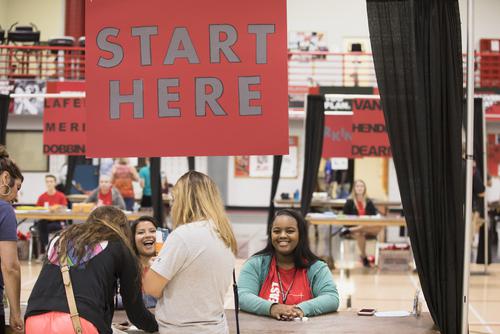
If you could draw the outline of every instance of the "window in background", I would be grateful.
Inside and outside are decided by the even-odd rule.
[[[10,156],[13,159],[23,172],[48,172],[49,168],[48,156],[43,153],[43,131],[17,131],[12,130],[7,131],[6,142],[6,146]]]

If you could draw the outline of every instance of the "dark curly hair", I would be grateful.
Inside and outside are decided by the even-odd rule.
[[[14,161],[11,160],[9,154],[6,149],[4,145],[0,145],[0,173],[5,171],[8,172],[11,177],[11,181],[9,185],[10,187],[14,186],[15,180],[19,179],[24,182],[24,178],[19,168]]]
[[[296,268],[308,268],[317,261],[321,259],[314,254],[309,247],[308,228],[307,223],[302,214],[295,210],[291,209],[283,209],[276,212],[273,221],[280,216],[288,216],[295,220],[297,224],[299,235],[298,243],[293,252],[294,263]],[[253,255],[275,255],[275,250],[272,244],[272,232],[273,224],[270,224],[268,228],[268,239],[266,247],[260,251]]]

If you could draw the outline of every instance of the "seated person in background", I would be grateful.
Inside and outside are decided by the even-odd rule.
[[[301,214],[291,209],[285,209],[277,212],[273,222],[270,228],[267,246],[247,260],[241,270],[238,282],[239,301],[241,310],[252,313],[270,316],[279,320],[291,320],[296,317],[313,316],[335,311],[339,308],[339,296],[331,272],[326,264],[309,249],[307,224]]]
[[[111,180],[110,176],[106,175],[101,175],[99,181],[99,187],[93,191],[85,201],[87,203],[96,203],[97,206],[109,205],[117,207],[120,209],[125,210],[125,203],[120,193],[116,188],[112,187]]]
[[[142,268],[142,277],[146,274],[150,267],[150,263],[156,254],[155,244],[156,242],[156,230],[159,225],[156,219],[150,216],[142,216],[130,224],[133,238],[132,246],[138,258]],[[151,308],[155,307],[157,302],[155,298],[143,292],[143,300],[146,307]],[[122,303],[121,296],[117,294],[116,307],[121,308],[123,307]]]
[[[484,201],[486,188],[483,182],[483,178],[480,170],[477,167],[475,159],[473,162],[472,189],[472,219],[473,225],[474,235],[478,233],[481,227],[484,223]]]
[[[139,175],[140,179],[139,181],[143,191],[140,205],[142,209],[143,208],[148,208],[152,207],[152,200],[151,196],[152,196],[150,167],[150,163],[149,158],[146,158],[146,165],[139,170]]]
[[[355,180],[353,186],[351,196],[346,202],[343,209],[343,213],[347,215],[356,215],[360,216],[369,215],[377,215],[378,212],[372,201],[367,196],[367,188],[365,182],[362,180]],[[352,227],[347,227],[342,229],[341,236],[351,236],[358,241],[357,242],[363,266],[370,267],[370,262],[367,257],[366,252],[366,239],[370,236],[377,236],[382,229],[382,227],[366,226],[354,226]]]
[[[68,202],[66,197],[63,193],[56,190],[57,181],[55,176],[50,174],[45,176],[45,182],[47,191],[41,195],[39,197],[36,204],[38,206],[45,206],[51,213],[59,210],[63,210],[67,208]],[[35,225],[38,231],[40,240],[41,247],[39,256],[40,260],[45,254],[45,250],[47,246],[48,242],[49,233],[58,231],[62,229],[64,225],[64,221],[55,221],[42,219],[35,222]]]
[[[161,190],[163,199],[167,198],[171,198],[170,189],[172,189],[173,185],[172,184],[168,182],[168,180],[166,176],[165,175],[162,179]],[[164,200],[164,212],[167,217],[170,213],[171,209],[170,201],[165,202]]]
[[[126,206],[126,210],[132,211],[135,203],[135,198],[133,186],[133,181],[139,181],[139,176],[135,168],[136,167],[131,166],[128,158],[118,158],[115,163],[112,169],[111,182],[121,194]]]

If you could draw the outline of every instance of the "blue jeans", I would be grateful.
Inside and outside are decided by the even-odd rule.
[[[134,198],[130,198],[126,197],[128,198],[124,198],[125,206],[126,206],[126,210],[131,211],[133,211],[134,203],[135,203],[135,199]]]
[[[43,220],[44,219],[35,222],[35,224],[38,230],[40,241],[42,247],[41,252],[45,254],[45,248],[47,247],[49,234],[50,233],[58,231],[62,229],[64,223],[61,221],[57,221]]]

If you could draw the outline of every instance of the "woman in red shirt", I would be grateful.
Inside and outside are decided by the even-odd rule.
[[[63,193],[56,190],[57,181],[55,176],[50,174],[45,176],[46,192],[39,196],[36,205],[46,207],[50,212],[66,209],[68,204],[66,196]],[[38,261],[42,261],[45,255],[46,248],[48,244],[49,233],[57,232],[62,229],[65,224],[65,221],[55,221],[42,219],[34,222],[39,234],[41,247]]]
[[[129,164],[129,160],[126,158],[118,158],[117,163],[113,166],[112,173],[112,182],[113,186],[117,188],[122,196],[125,202],[126,210],[132,211],[134,204],[134,198],[133,181],[139,181],[139,177],[138,173],[134,167]]]
[[[367,188],[365,182],[359,179],[354,181],[351,196],[346,202],[343,209],[343,213],[347,215],[369,216],[378,214],[378,212],[372,201],[367,197]],[[351,236],[358,241],[357,242],[362,262],[365,267],[370,267],[370,263],[366,254],[366,241],[367,237],[377,236],[382,229],[382,227],[366,226],[352,226],[354,227],[344,228],[341,232],[341,236]]]
[[[101,175],[99,181],[99,187],[92,191],[88,197],[85,201],[87,203],[95,203],[98,207],[100,206],[111,205],[119,208],[125,211],[125,203],[120,193],[116,188],[112,187],[110,177],[106,175]]]

